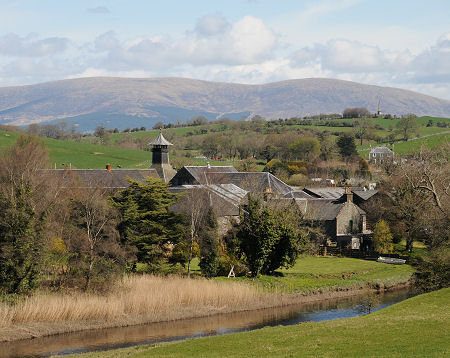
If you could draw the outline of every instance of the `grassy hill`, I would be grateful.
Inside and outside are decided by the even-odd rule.
[[[74,168],[88,168],[86,169],[105,168],[105,164],[110,164],[114,168],[146,168],[150,166],[152,157],[152,153],[149,151],[122,148],[97,144],[91,144],[84,141],[79,142],[59,140],[47,138],[40,138],[45,144],[49,152],[50,163],[53,168],[56,163],[56,168],[64,168],[70,165]],[[4,131],[0,130],[0,150],[13,144],[20,134],[19,132]],[[193,158],[189,160],[191,165],[206,165],[206,159],[197,159]],[[230,161],[212,161],[210,165],[229,165]],[[172,155],[170,160],[176,160],[177,156]],[[148,134],[148,132],[141,132],[140,134]]]
[[[107,163],[114,168],[147,168],[151,162],[151,151],[115,147],[119,142],[127,138],[133,141],[140,141],[146,144],[152,141],[159,134],[158,130],[145,131],[111,134],[110,145],[104,145],[92,143],[99,140],[92,137],[86,137],[79,142],[42,138],[49,150],[51,165],[61,169],[70,165],[75,168],[104,168]],[[171,150],[171,161],[177,167],[184,165],[205,165],[208,159],[196,157],[201,155],[201,150],[186,147],[187,142],[200,143],[213,132],[227,136],[236,136],[241,139],[252,135],[252,131],[233,131],[233,125],[215,124],[198,126],[182,127],[165,129],[164,133],[169,139],[173,137],[175,146]],[[395,144],[395,151],[402,155],[406,155],[423,147],[433,148],[450,139],[450,133],[440,134],[450,129],[436,126],[439,122],[450,123],[450,118],[418,117],[417,122],[423,126],[418,129],[419,135],[437,134],[437,135]],[[317,133],[324,132],[328,136],[336,138],[339,133],[354,131],[352,127],[344,127],[341,123],[352,120],[341,119],[332,121],[315,121],[310,125],[291,125],[277,121],[261,124],[257,132],[265,136],[276,132],[282,135],[287,131],[295,131],[310,130]],[[382,138],[387,137],[392,131],[398,120],[390,120],[382,118],[369,119],[374,125],[378,125],[377,134]],[[0,131],[0,149],[12,144],[20,134],[20,132]],[[210,161],[212,165],[239,165],[239,161],[222,160],[224,161]],[[376,145],[376,141],[369,141],[365,140],[362,149],[367,148],[369,144]],[[369,151],[361,151],[360,155],[367,157]],[[432,119],[434,125],[429,127],[424,126]],[[245,122],[251,127],[251,123]]]

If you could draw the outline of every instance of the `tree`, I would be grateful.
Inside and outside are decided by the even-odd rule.
[[[368,163],[367,160],[361,157],[359,161],[359,168],[360,172],[363,177],[367,177],[370,176],[370,168]]]
[[[336,143],[342,156],[342,157],[347,158],[353,155],[356,155],[357,153],[353,135],[347,134],[343,134],[341,135],[340,135]]]
[[[375,224],[374,230],[373,237],[374,248],[377,252],[386,254],[387,253],[391,253],[393,250],[393,245],[392,241],[393,237],[389,228],[389,225],[382,219]]]
[[[202,272],[205,276],[209,277],[213,277],[217,275],[218,267],[218,260],[219,256],[218,249],[218,237],[217,232],[218,226],[216,216],[212,208],[209,208],[206,214],[204,219],[204,223],[199,234],[200,245],[200,254],[201,256],[199,265]]]
[[[236,233],[236,238],[239,243],[239,249],[244,255],[253,277],[255,277],[260,274],[268,274],[272,273],[281,266],[289,266],[293,264],[298,256],[301,245],[301,236],[298,230],[297,222],[288,216],[283,214],[287,212],[285,207],[279,211],[271,210],[267,205],[263,205],[259,200],[248,195],[248,203],[242,215],[241,220]]]
[[[119,210],[120,216],[120,221],[118,227],[120,234],[122,243],[128,244],[137,248],[137,257],[140,262],[153,263],[159,263],[166,259],[170,254],[172,245],[177,243],[181,238],[185,229],[184,227],[182,214],[176,213],[170,210],[170,207],[176,203],[178,195],[171,193],[168,189],[168,184],[159,179],[148,177],[143,183],[135,180],[129,179],[129,186],[125,189],[121,191],[111,199],[113,206]]]
[[[397,124],[396,127],[401,134],[404,140],[406,141],[410,138],[412,134],[416,133],[418,126],[419,126],[414,116],[407,116],[407,117],[400,119]]]
[[[353,123],[354,132],[356,137],[360,139],[360,145],[363,145],[363,140],[371,127],[372,127],[370,123],[368,118],[360,118],[362,119],[355,120]]]
[[[106,130],[104,126],[100,125],[96,127],[94,131],[94,135],[97,137],[102,137],[106,134]]]
[[[54,184],[52,179],[42,168],[47,167],[48,154],[42,142],[34,137],[20,135],[15,144],[3,151],[0,161],[0,288],[9,293],[26,293],[37,285],[39,273],[45,256],[47,239],[45,233],[48,215],[58,194],[58,186]]]
[[[292,153],[296,159],[311,161],[315,159],[319,156],[320,152],[321,145],[317,138],[309,137],[305,137],[298,140],[291,144],[289,148]]]
[[[200,188],[193,188],[183,195],[178,206],[180,210],[185,214],[189,229],[188,240],[188,251],[187,260],[188,264],[187,271],[188,277],[190,274],[191,263],[193,256],[194,245],[199,243],[199,234],[204,228],[210,206],[208,189]]]
[[[194,116],[190,118],[187,122],[188,125],[193,126],[197,126],[207,124],[208,122],[207,118],[201,115],[199,116]]]
[[[70,214],[70,224],[75,228],[69,244],[69,249],[72,253],[70,261],[72,271],[76,271],[84,277],[85,281],[84,290],[89,289],[92,279],[100,277],[107,279],[115,270],[117,264],[125,265],[127,257],[127,251],[119,245],[119,235],[116,229],[118,214],[116,210],[111,207],[107,199],[108,192],[100,187],[96,186],[91,186],[90,188],[86,188],[74,190],[69,200]]]
[[[278,148],[272,145],[267,145],[263,150],[261,153],[261,156],[268,162],[275,158],[276,155],[278,154],[279,150]]]
[[[343,113],[343,118],[361,118],[370,116],[370,114],[367,108],[357,107],[355,108],[346,108]]]

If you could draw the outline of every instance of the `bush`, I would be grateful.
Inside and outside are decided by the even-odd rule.
[[[415,278],[415,284],[418,289],[422,291],[431,291],[445,288],[450,286],[450,250],[447,248],[439,248],[431,251],[424,255],[417,258],[414,264],[416,269]]]
[[[287,181],[287,184],[294,186],[303,186],[308,184],[309,180],[309,179],[306,175],[302,174],[298,173],[300,174],[295,174],[290,177]]]

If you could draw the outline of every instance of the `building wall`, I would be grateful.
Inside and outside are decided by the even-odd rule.
[[[337,230],[336,235],[345,235],[354,233],[358,233],[362,232],[362,217],[358,209],[355,204],[349,202],[344,205],[337,217],[337,223],[336,228]],[[352,224],[353,230],[351,227]]]

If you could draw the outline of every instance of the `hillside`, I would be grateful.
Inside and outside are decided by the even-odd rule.
[[[150,127],[158,121],[169,122],[184,121],[194,115],[203,115],[209,119],[228,117],[235,119],[241,119],[253,114],[258,114],[270,119],[322,113],[341,113],[346,107],[367,107],[370,111],[375,112],[380,99],[383,112],[395,114],[414,113],[418,115],[430,115],[444,117],[450,117],[450,101],[436,98],[410,91],[400,89],[367,85],[346,81],[330,79],[300,79],[256,85],[211,82],[180,78],[155,78],[143,79],[121,78],[82,78],[25,86],[0,88],[0,123],[9,123],[18,125],[63,120],[71,124],[78,124],[80,130],[91,130],[101,124],[109,128],[120,128],[142,126]]]

